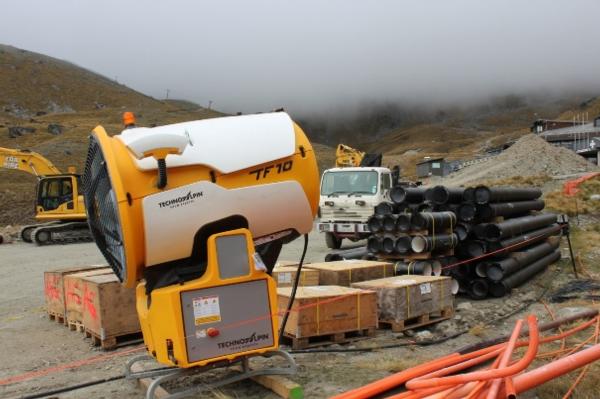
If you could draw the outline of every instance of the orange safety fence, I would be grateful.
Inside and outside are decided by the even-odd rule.
[[[600,172],[593,172],[582,176],[576,179],[565,182],[563,188],[563,194],[566,196],[572,196],[576,195],[579,190],[578,186],[585,181],[586,181],[600,175]]]

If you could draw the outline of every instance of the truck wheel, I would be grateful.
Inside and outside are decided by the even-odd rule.
[[[326,244],[328,248],[333,249],[340,249],[343,238],[338,238],[332,233],[326,233],[325,240],[326,238]]]

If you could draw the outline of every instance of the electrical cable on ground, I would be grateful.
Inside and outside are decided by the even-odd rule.
[[[87,387],[101,384],[123,379],[126,377],[124,373],[123,375],[119,375],[102,379],[94,380],[74,385],[52,390],[40,392],[33,394],[19,397],[19,399],[34,399],[43,398],[49,396],[56,395],[68,392]]]
[[[295,279],[285,314],[284,314],[280,328],[279,335],[279,341],[281,341],[283,337],[289,314],[291,311],[299,282],[301,272],[307,250],[308,244],[308,234],[304,234],[304,245],[303,250],[300,261],[297,268]]]

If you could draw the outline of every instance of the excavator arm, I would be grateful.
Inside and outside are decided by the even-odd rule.
[[[355,167],[360,166],[360,164],[365,155],[365,153],[343,144],[339,144],[336,150],[336,167]]]
[[[372,154],[363,152],[353,148],[344,144],[338,144],[336,151],[336,158],[335,167],[358,167],[362,166],[369,167],[377,167],[382,165],[382,154]]]
[[[7,169],[18,170],[24,171],[39,177],[50,175],[56,175],[61,174],[61,171],[57,168],[47,159],[41,155],[35,152],[27,150],[17,150],[0,147],[0,167]]]

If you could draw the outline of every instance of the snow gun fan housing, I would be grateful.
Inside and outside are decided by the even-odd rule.
[[[285,112],[219,118],[148,128],[131,128],[111,138],[100,125],[94,129],[91,136],[83,179],[85,199],[90,227],[97,245],[121,281],[128,287],[137,286],[137,306],[145,342],[150,353],[163,363],[183,367],[200,365],[254,351],[264,351],[277,347],[277,319],[259,316],[274,314],[276,307],[275,284],[269,275],[276,261],[283,244],[311,230],[319,199],[319,175],[313,149],[304,133]],[[262,321],[237,328],[223,329],[223,324],[239,323],[254,316]]]

